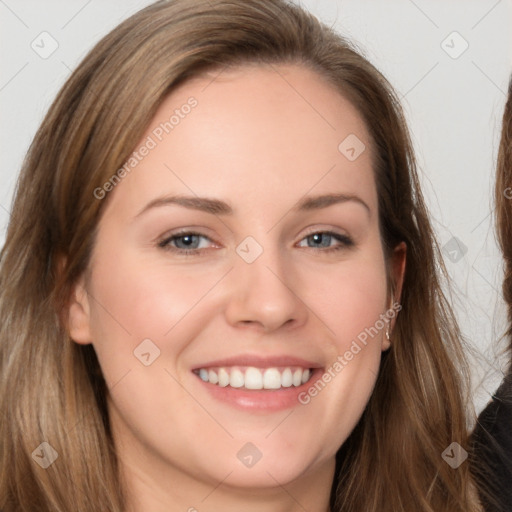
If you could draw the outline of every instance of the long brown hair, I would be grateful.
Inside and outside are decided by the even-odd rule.
[[[0,426],[0,508],[5,512],[32,510],[59,512],[123,511],[126,505],[105,402],[107,390],[92,346],[77,345],[69,338],[63,315],[73,283],[87,268],[98,222],[107,200],[96,200],[94,192],[124,165],[164,98],[179,84],[203,72],[244,63],[298,63],[317,71],[354,104],[368,126],[376,153],[375,176],[378,190],[381,237],[388,256],[399,242],[407,243],[407,265],[400,312],[392,337],[392,349],[384,354],[376,388],[359,423],[338,453],[331,498],[331,511],[360,512],[464,512],[480,510],[474,500],[467,463],[454,470],[442,459],[442,452],[454,441],[464,446],[467,438],[464,358],[454,317],[439,285],[443,266],[421,194],[411,142],[397,97],[386,79],[343,38],[302,9],[284,0],[173,0],[156,2],[122,23],[95,46],[64,85],[34,138],[19,178],[0,268],[0,357],[2,377],[0,403],[3,416]],[[46,440],[60,456],[47,470],[35,463],[33,453]]]
[[[509,81],[508,96],[503,115],[500,144],[498,152],[495,189],[496,215],[495,214],[497,236],[505,264],[505,274],[502,289],[508,312],[508,328],[506,332],[506,336],[509,343],[509,355],[512,359],[512,75]],[[508,372],[512,373],[512,361],[510,360]]]
[[[493,394],[493,399],[479,416],[477,424],[471,438],[471,466],[481,499],[487,511],[501,511],[509,508],[510,503],[504,504],[511,496],[510,487],[505,488],[512,473],[512,463],[510,451],[512,444],[512,425],[505,424],[512,415],[512,362],[509,363],[505,378],[497,391]],[[497,161],[495,187],[495,217],[497,237],[504,260],[504,278],[502,288],[508,312],[508,326],[505,333],[505,338],[508,343],[508,354],[512,359],[512,75],[509,82],[508,95],[503,115],[501,135]]]

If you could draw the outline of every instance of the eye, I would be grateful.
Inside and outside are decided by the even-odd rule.
[[[320,232],[315,232],[307,236],[299,242],[299,247],[317,248],[325,252],[340,250],[345,249],[354,245],[354,243],[350,237],[330,231],[318,231]]]
[[[174,234],[160,241],[157,245],[162,249],[179,254],[188,255],[199,255],[204,250],[216,245],[209,237],[196,232],[188,231]],[[341,234],[330,231],[318,231],[308,235],[301,240],[298,245],[299,247],[314,248],[319,249],[323,252],[337,251],[354,246],[352,239],[346,235]]]
[[[158,246],[164,249],[178,253],[184,254],[199,253],[201,249],[206,249],[209,245],[213,243],[208,237],[199,233],[191,232],[181,232],[183,233],[178,233],[166,238],[158,243]]]

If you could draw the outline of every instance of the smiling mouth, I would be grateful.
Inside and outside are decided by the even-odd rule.
[[[313,373],[313,369],[294,366],[288,367],[276,367],[262,368],[252,367],[234,366],[229,367],[201,368],[193,371],[202,381],[221,387],[229,387],[247,390],[278,390],[284,388],[298,387],[306,383],[310,380]]]

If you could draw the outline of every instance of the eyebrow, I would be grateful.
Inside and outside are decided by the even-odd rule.
[[[232,207],[227,203],[221,200],[195,196],[179,196],[168,196],[157,198],[149,202],[135,217],[136,218],[152,208],[171,205],[175,205],[216,215],[233,215],[234,211]],[[304,198],[291,209],[296,212],[309,211],[323,209],[335,204],[350,202],[355,202],[360,204],[371,214],[370,206],[358,196],[351,194],[327,194]]]
[[[344,203],[353,201],[362,205],[371,215],[371,210],[367,203],[358,196],[351,194],[326,194],[328,195],[323,195],[308,197],[299,202],[294,209],[296,211],[304,211],[315,210],[325,208],[335,204]]]
[[[216,215],[233,215],[233,210],[230,205],[223,201],[209,198],[194,196],[166,196],[164,197],[156,198],[147,204],[135,217],[138,217],[147,211],[153,208],[162,206],[173,205],[173,204],[187,208],[197,210]]]

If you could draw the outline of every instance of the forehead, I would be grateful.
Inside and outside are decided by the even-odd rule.
[[[348,100],[314,71],[298,65],[247,65],[241,67],[213,72],[183,83],[164,100],[135,150],[148,147],[122,182],[114,191],[113,203],[125,200],[127,209],[136,209],[160,193],[179,193],[218,197],[233,203],[240,202],[246,205],[272,206],[278,203],[294,203],[310,191],[314,195],[334,192],[359,194],[369,204],[377,201],[373,174],[370,137],[361,116]]]

